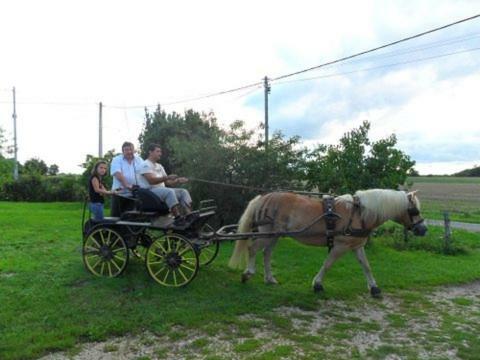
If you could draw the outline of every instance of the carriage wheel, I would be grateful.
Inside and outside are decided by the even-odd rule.
[[[216,240],[210,241],[205,241],[199,240],[194,245],[198,250],[198,254],[200,266],[206,266],[210,264],[214,260],[218,254],[220,245],[220,242]],[[215,233],[215,229],[207,223],[203,225],[203,226],[200,232],[209,233]]]
[[[82,250],[84,264],[88,271],[96,276],[107,277],[116,277],[122,274],[128,263],[129,255],[127,246],[123,238],[115,231],[109,228],[100,227],[94,230],[87,235],[84,241]]]
[[[146,259],[146,266],[150,275],[154,280],[162,285],[172,287],[179,287],[187,285],[196,276],[199,266],[198,256],[192,244],[185,238],[177,234],[167,234],[154,240],[148,249]]]

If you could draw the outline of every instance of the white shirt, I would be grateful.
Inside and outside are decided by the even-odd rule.
[[[138,155],[134,155],[133,161],[129,162],[124,156],[123,154],[119,154],[112,159],[110,171],[113,177],[112,189],[124,188],[122,184],[114,175],[116,172],[120,172],[124,176],[126,180],[129,185],[136,185],[136,171],[141,165],[143,161]]]
[[[166,177],[167,175],[162,165],[157,163],[153,163],[153,162],[147,159],[139,166],[137,173],[137,181],[139,186],[143,188],[165,187],[165,183],[163,182],[155,185],[151,185],[145,177],[144,174],[152,174],[156,178]]]

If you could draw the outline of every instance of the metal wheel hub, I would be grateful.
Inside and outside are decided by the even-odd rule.
[[[182,262],[182,260],[181,256],[179,256],[177,252],[174,252],[167,255],[165,261],[168,266],[173,269],[178,268]]]
[[[111,260],[113,257],[113,253],[109,246],[107,245],[102,245],[100,249],[100,253],[101,257],[105,259],[106,260]]]

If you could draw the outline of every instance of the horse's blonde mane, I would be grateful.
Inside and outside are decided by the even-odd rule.
[[[355,194],[360,199],[360,203],[362,207],[362,220],[368,223],[375,222],[383,222],[387,220],[395,218],[408,209],[408,198],[406,193],[402,191],[379,189],[372,189],[370,190],[358,190]],[[416,198],[417,206],[419,206],[418,200]]]

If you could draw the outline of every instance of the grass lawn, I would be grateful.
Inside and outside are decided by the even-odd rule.
[[[366,283],[361,270],[354,257],[349,254],[337,262],[325,278],[326,295],[320,299],[311,291],[311,282],[326,256],[326,249],[303,246],[289,239],[280,241],[273,256],[273,269],[281,286],[264,286],[261,263],[259,258],[259,274],[247,284],[239,283],[240,273],[227,268],[226,264],[232,248],[230,243],[223,244],[219,256],[212,265],[202,269],[192,283],[185,288],[173,289],[161,287],[150,279],[143,264],[134,258],[121,278],[111,279],[93,277],[84,269],[81,256],[81,205],[72,203],[29,204],[0,202],[0,359],[24,359],[35,358],[55,350],[72,349],[80,342],[104,340],[116,335],[137,334],[148,331],[154,334],[172,334],[172,325],[190,328],[220,327],[235,323],[239,314],[255,314],[268,317],[272,309],[282,306],[293,306],[308,310],[316,310],[331,298],[348,301],[366,293]],[[384,293],[394,293],[401,290],[424,290],[436,285],[467,282],[480,278],[480,236],[456,231],[454,235],[459,244],[471,248],[466,255],[449,256],[427,251],[401,251],[390,245],[392,236],[386,233],[374,239],[367,252],[376,279]],[[430,232],[431,242],[441,241],[441,228]],[[257,345],[248,343],[239,347],[238,352]],[[480,351],[478,339],[469,345],[476,347]],[[278,349],[289,354],[289,347]]]

